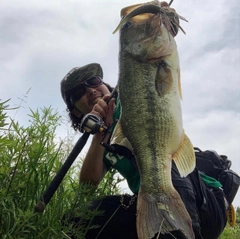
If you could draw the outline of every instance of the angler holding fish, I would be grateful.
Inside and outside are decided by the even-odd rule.
[[[115,168],[127,181],[133,195],[122,195],[108,196],[99,201],[91,202],[90,210],[98,208],[104,213],[95,217],[89,223],[97,226],[88,231],[85,238],[119,239],[184,238],[198,238],[211,239],[218,238],[226,225],[226,209],[225,204],[231,204],[232,200],[225,196],[217,181],[211,178],[218,186],[208,185],[203,181],[195,165],[195,156],[193,146],[183,131],[180,100],[181,96],[180,73],[177,46],[174,38],[177,34],[180,27],[179,19],[185,20],[180,16],[165,2],[154,1],[144,4],[140,4],[124,8],[121,12],[122,21],[116,30],[120,30],[119,79],[117,90],[120,97],[110,95],[113,89],[103,81],[103,71],[99,64],[93,63],[80,67],[73,68],[64,78],[61,82],[61,90],[62,96],[67,106],[74,129],[82,131],[82,119],[90,114],[100,118],[106,126],[112,125],[111,130],[103,139],[103,133],[99,131],[93,135],[92,142],[84,160],[80,174],[80,184],[89,183],[97,187],[110,167]],[[64,223],[76,225],[81,219],[73,216]]]

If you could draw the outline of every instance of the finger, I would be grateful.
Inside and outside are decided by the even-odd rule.
[[[109,113],[108,112],[108,106],[106,102],[104,101],[106,100],[100,99],[97,104],[105,111],[105,114]]]
[[[110,94],[107,94],[103,96],[102,99],[103,100],[106,102],[110,97]]]
[[[106,117],[106,113],[104,109],[99,104],[95,104],[93,107],[92,111],[91,112],[92,114],[96,114],[102,118]]]

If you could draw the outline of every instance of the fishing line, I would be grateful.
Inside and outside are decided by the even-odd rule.
[[[169,7],[171,5],[174,0],[171,0],[169,3]]]

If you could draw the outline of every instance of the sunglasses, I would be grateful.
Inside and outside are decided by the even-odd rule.
[[[78,86],[71,94],[70,99],[72,104],[73,104],[80,99],[86,94],[86,87],[92,88],[96,88],[101,85],[103,84],[103,82],[101,78],[96,76],[89,79],[88,79],[83,83]]]

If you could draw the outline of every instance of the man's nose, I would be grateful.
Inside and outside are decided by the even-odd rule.
[[[95,94],[96,90],[95,88],[87,87],[86,88],[87,95],[92,96],[90,95]]]

